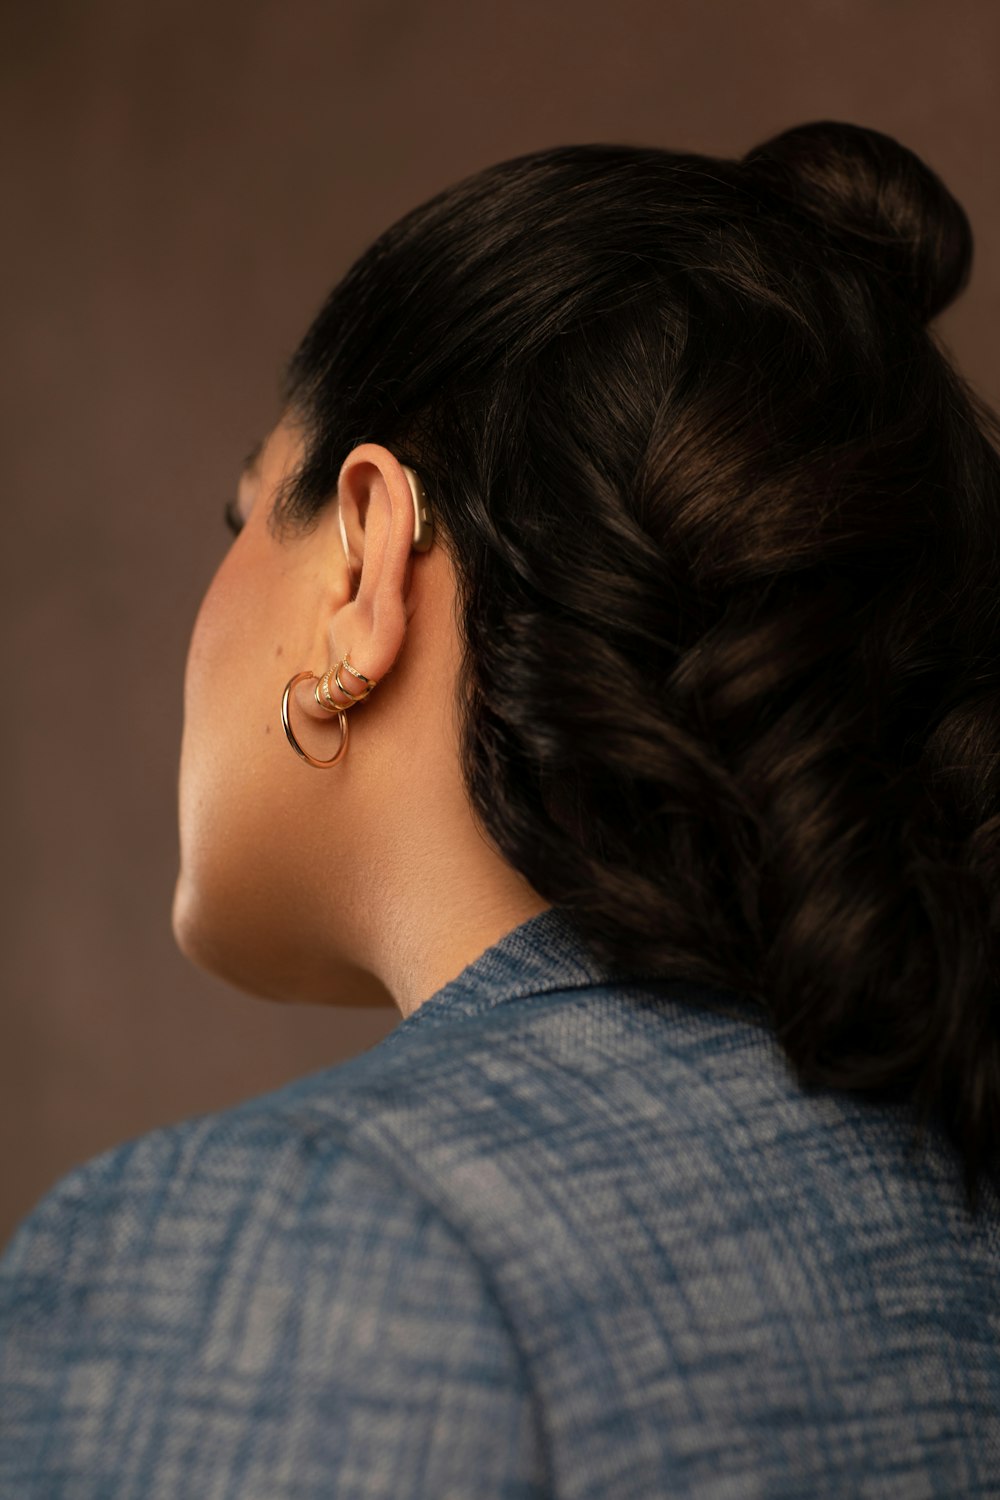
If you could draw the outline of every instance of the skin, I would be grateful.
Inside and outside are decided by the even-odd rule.
[[[186,667],[179,786],[180,865],[171,913],[175,941],[192,963],[252,994],[280,1001],[341,1005],[393,1004],[406,1017],[513,927],[549,905],[498,854],[474,820],[462,782],[458,752],[456,690],[459,656],[454,573],[438,539],[425,554],[412,552],[413,504],[405,473],[389,449],[361,444],[344,461],[336,491],[309,535],[278,540],[266,527],[277,487],[302,457],[301,434],[286,418],[268,434],[255,467],[239,481],[237,510],[245,522],[208,587],[193,629]],[[286,682],[298,671],[324,672],[347,652],[353,666],[378,682],[366,701],[349,710],[349,748],[336,767],[316,770],[295,754],[282,729],[279,707]],[[302,747],[318,758],[331,758],[340,745],[339,717],[318,708],[309,679],[297,685],[290,707],[291,726]],[[330,680],[335,702],[349,701]],[[363,686],[342,672],[354,692]]]

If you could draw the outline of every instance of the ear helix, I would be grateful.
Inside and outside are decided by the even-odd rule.
[[[412,468],[404,464],[400,465],[408,481],[414,510],[414,529],[412,543],[412,550],[423,553],[429,550],[433,542],[434,531],[433,518],[428,500],[421,480]],[[339,524],[345,558],[350,556],[342,509],[339,513]]]

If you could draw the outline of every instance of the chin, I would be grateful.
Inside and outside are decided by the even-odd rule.
[[[276,1003],[356,1008],[398,1008],[390,992],[375,975],[342,955],[331,960],[328,972],[324,966],[304,968],[298,956],[311,950],[311,945],[302,943],[298,955],[288,942],[276,943],[267,951],[268,932],[259,915],[238,914],[232,896],[212,899],[180,868],[172,903],[172,931],[178,949],[194,966],[252,996]]]
[[[225,924],[212,921],[206,908],[206,903],[182,869],[177,879],[172,906],[171,923],[175,942],[182,955],[196,967],[249,994],[262,998],[281,1001],[292,997],[273,986],[249,963],[246,947],[239,942],[231,932],[227,934]]]
[[[197,967],[227,980],[230,978],[229,967],[220,943],[214,941],[202,916],[203,904],[199,901],[197,892],[182,870],[177,879],[172,906],[171,923],[175,942],[182,955]]]

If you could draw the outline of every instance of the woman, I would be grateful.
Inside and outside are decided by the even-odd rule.
[[[289,364],[282,413],[242,476],[232,521],[239,534],[202,603],[187,664],[174,934],[191,962],[268,999],[354,1005],[390,992],[403,1019],[379,1046],[242,1106],[151,1132],[71,1171],[26,1218],[0,1264],[0,1469],[5,1497],[703,1497],[1000,1495],[1000,1014],[996,1000],[1000,819],[1000,484],[996,420],[956,375],[927,325],[967,282],[972,242],[964,211],[917,156],[877,131],[823,121],[787,131],[736,161],[611,144],[554,148],[500,163],[437,195],[385,232],[337,285]]]

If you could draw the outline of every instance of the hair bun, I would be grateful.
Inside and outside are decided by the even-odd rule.
[[[967,284],[972,264],[973,235],[965,211],[934,172],[915,153],[880,131],[838,121],[820,121],[793,127],[749,151],[741,164],[752,171],[755,180],[795,203],[828,230],[844,238],[892,283],[925,324],[947,307]]]

